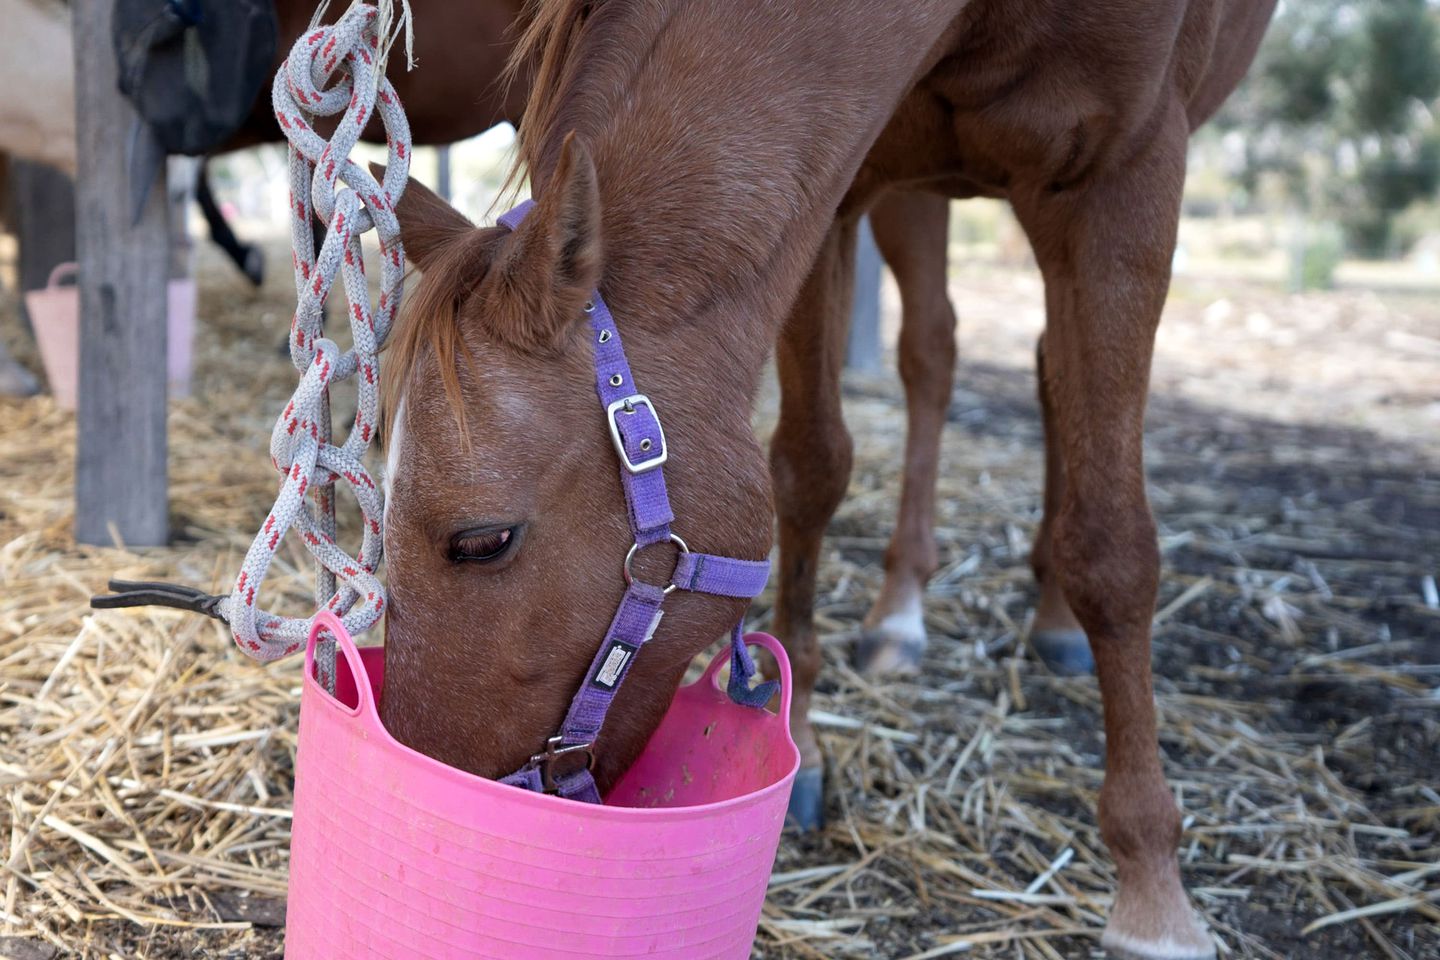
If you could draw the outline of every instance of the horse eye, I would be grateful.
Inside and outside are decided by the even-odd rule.
[[[471,562],[478,563],[488,563],[499,559],[508,551],[516,538],[517,528],[511,527],[497,530],[482,530],[468,531],[455,535],[452,539],[449,552],[451,561],[457,563]]]

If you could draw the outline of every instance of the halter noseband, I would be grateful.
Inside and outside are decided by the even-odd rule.
[[[627,589],[558,733],[548,738],[546,749],[501,782],[526,789],[593,803],[601,801],[592,773],[595,760],[594,744],[614,699],[639,652],[661,622],[663,598],[676,589],[751,600],[762,591],[768,579],[769,561],[749,561],[693,552],[670,528],[673,517],[662,468],[670,456],[655,403],[636,389],[616,324],[597,289],[584,307],[594,336],[596,389],[621,469],[620,473],[634,542],[622,564]],[[773,681],[750,687],[756,669],[743,641],[741,624],[737,622],[731,636],[731,676],[727,693],[738,704],[763,708],[775,690]],[[668,541],[679,549],[679,558],[669,584],[661,587],[634,580],[630,569],[635,555],[650,545]],[[528,199],[498,219],[501,225],[514,231],[534,206]]]

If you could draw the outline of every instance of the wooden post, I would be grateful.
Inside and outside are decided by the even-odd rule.
[[[22,292],[44,288],[55,265],[76,260],[75,213],[75,188],[70,176],[51,166],[11,158],[9,165],[10,209],[18,242],[19,287]],[[21,316],[25,317],[24,300],[20,297]]]
[[[882,263],[867,217],[859,225],[857,243],[854,296],[845,363],[845,367],[867,373],[876,373],[882,368],[883,352],[880,328],[880,296]]]
[[[162,180],[152,188],[138,223],[132,224],[128,171],[136,113],[117,90],[117,70],[110,27],[114,0],[73,0],[77,141],[77,208],[80,302],[80,362],[76,475],[76,539],[86,543],[112,543],[111,526],[126,545],[157,545],[167,541],[166,340],[166,286],[169,262],[166,190]]]

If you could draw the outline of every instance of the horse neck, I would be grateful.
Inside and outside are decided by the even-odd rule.
[[[699,370],[723,363],[735,388],[750,392],[781,318],[798,291],[858,167],[903,95],[932,61],[937,42],[965,0],[906,3],[903,17],[864,0],[812,0],[788,5],[756,0],[701,4],[658,0],[651,3],[600,3],[568,56],[568,75],[553,93],[558,107],[540,149],[532,151],[534,182],[545,184],[564,135],[572,129],[585,139],[595,159],[602,199],[605,266],[602,291],[624,323],[662,341],[683,338],[685,362]],[[733,378],[735,361],[752,372],[750,378]]]

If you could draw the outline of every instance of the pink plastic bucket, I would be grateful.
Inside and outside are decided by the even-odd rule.
[[[638,761],[599,806],[538,794],[479,778],[432,760],[396,742],[381,725],[376,705],[383,678],[383,648],[357,649],[337,619],[322,612],[310,637],[302,695],[287,920],[286,960],[447,960],[633,957],[739,960],[749,957],[800,756],[788,731],[790,667],[776,639],[753,633],[746,640],[770,650],[781,667],[782,708],[779,714],[735,705],[717,685],[726,654],[720,654],[699,681],[682,688]],[[327,629],[340,643],[336,699],[314,679],[314,634]]]
[[[25,292],[25,300],[52,393],[59,407],[72,410],[76,407],[79,366],[79,293],[77,287],[61,285],[63,281],[76,275],[77,265],[72,262],[59,265],[52,271],[45,289]],[[196,309],[196,288],[194,279],[170,280],[167,286],[167,372],[171,395],[188,396],[190,388]]]

